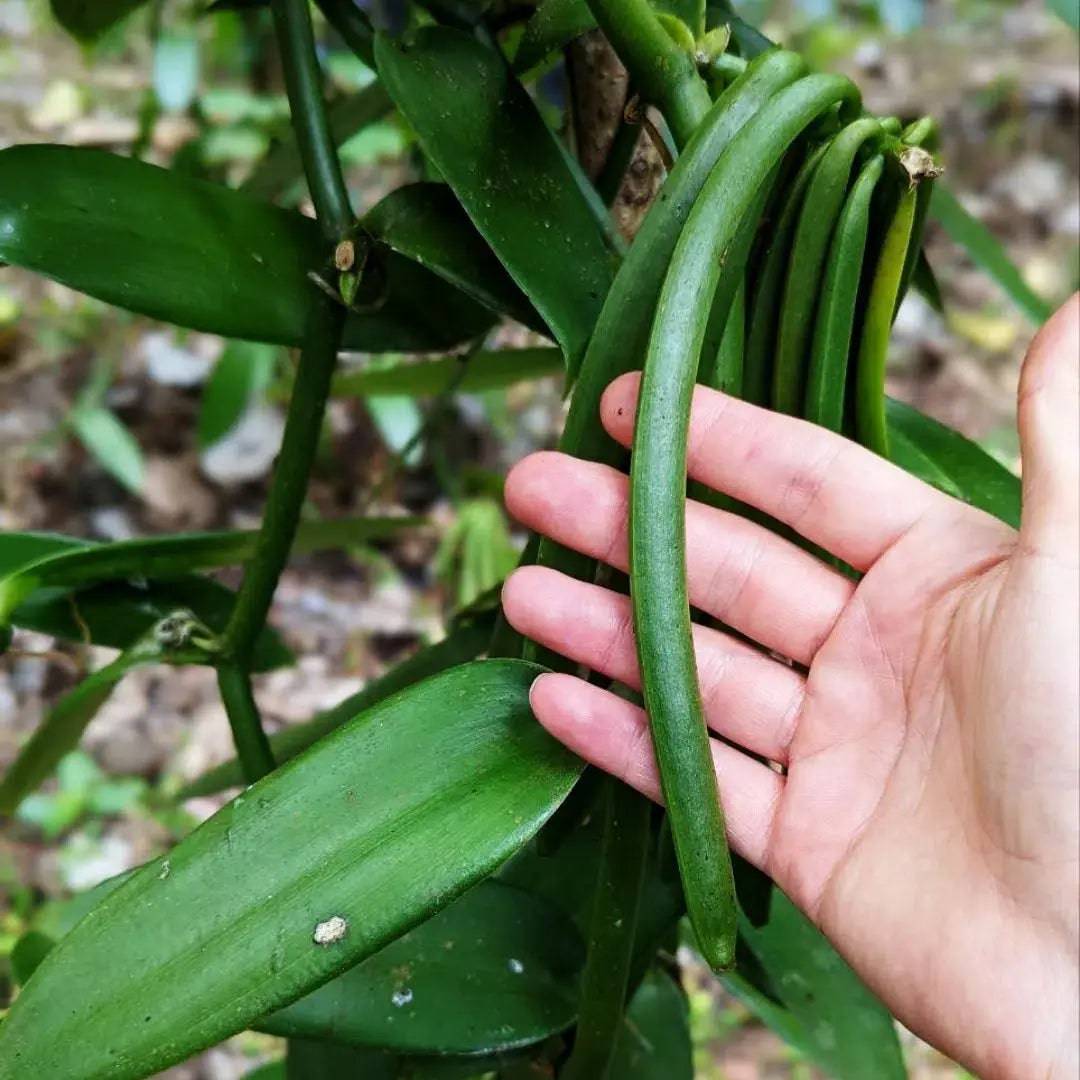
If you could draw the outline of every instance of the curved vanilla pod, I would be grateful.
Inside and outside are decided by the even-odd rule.
[[[768,244],[761,256],[748,298],[747,333],[744,362],[743,398],[752,403],[764,406],[770,402],[774,349],[783,286],[792,240],[805,193],[814,169],[828,148],[828,142],[812,147],[781,197],[775,213]]]
[[[597,422],[601,395],[612,380],[624,372],[640,367],[663,277],[680,232],[708,174],[733,138],[777,92],[793,83],[805,73],[805,63],[798,54],[775,49],[754,59],[716,103],[684,150],[649,211],[614,280],[591,337],[574,389],[559,449],[583,458],[613,464],[621,459],[623,452]],[[581,578],[590,578],[594,561],[543,538],[535,561]],[[559,663],[555,656],[544,652],[544,660]]]
[[[734,139],[711,172],[679,238],[660,295],[646,353],[632,455],[630,533],[631,595],[643,690],[689,914],[703,956],[715,970],[729,966],[735,957],[736,911],[730,855],[697,680],[688,603],[685,542],[686,460],[690,402],[711,302],[724,269],[724,259],[766,179],[807,125],[838,102],[858,108],[858,93],[845,78],[813,74],[778,92]]]
[[[813,333],[813,322],[822,274],[831,237],[843,204],[856,155],[867,141],[882,134],[880,123],[875,118],[862,118],[846,126],[832,140],[809,181],[796,228],[783,294],[776,340],[772,392],[772,408],[791,415],[800,415],[804,403],[808,347]]]
[[[848,362],[854,331],[856,311],[868,233],[872,198],[883,171],[884,159],[878,154],[863,165],[846,200],[832,238],[814,328],[805,405],[803,414],[806,419],[836,432],[843,431]]]

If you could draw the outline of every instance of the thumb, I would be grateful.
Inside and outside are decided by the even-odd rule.
[[[1080,293],[1074,294],[1048,321],[1033,340],[1022,367],[1018,397],[1018,423],[1021,446],[1023,493],[1022,541],[1025,547],[1076,561],[1080,544]]]

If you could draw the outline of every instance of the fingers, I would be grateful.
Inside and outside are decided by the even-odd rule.
[[[688,471],[692,477],[772,516],[857,569],[865,571],[918,520],[929,511],[950,503],[943,495],[874,454],[841,437],[801,420],[776,414],[699,385],[694,393],[688,451]],[[602,421],[611,436],[627,447],[631,442],[640,374],[634,372],[616,379],[606,390],[601,406]]]
[[[1080,490],[1080,378],[1080,292],[1058,310],[1037,335],[1029,349],[1022,369],[1018,400],[1018,418],[1023,466],[1023,536],[1026,547],[1076,560],[1077,551]]]
[[[645,711],[601,689],[569,675],[545,674],[533,683],[529,698],[534,714],[550,733],[583,758],[626,782],[656,802],[662,802],[658,775]],[[759,868],[765,869],[769,837],[783,782],[779,774],[732,748],[713,740],[711,746],[731,847]]]
[[[512,574],[503,589],[503,608],[512,626],[535,641],[632,688],[639,689],[641,684],[632,627],[632,613],[629,598],[546,568],[526,566]],[[703,702],[709,727],[730,740],[773,760],[784,762],[804,696],[805,681],[798,673],[723,633],[695,625],[694,640]]]
[[[691,603],[761,644],[806,665],[830,631],[854,588],[847,579],[789,542],[740,517],[691,501],[687,507],[688,584]],[[540,453],[524,459],[508,475],[505,492],[507,507],[523,524],[585,554],[625,571],[628,567],[627,516],[629,493],[629,478],[613,468],[555,453]]]

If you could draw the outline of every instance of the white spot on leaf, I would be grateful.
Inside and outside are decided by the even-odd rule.
[[[348,922],[344,917],[336,915],[317,924],[313,933],[313,940],[317,945],[326,946],[334,944],[340,941],[346,936],[348,929]]]

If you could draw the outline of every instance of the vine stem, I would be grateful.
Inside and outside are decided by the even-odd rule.
[[[347,311],[341,302],[313,288],[297,375],[289,405],[283,437],[259,535],[224,636],[224,661],[218,671],[219,687],[247,782],[252,782],[274,768],[273,756],[254,701],[249,674],[255,643],[267,617],[276,587],[293,543],[321,428]],[[355,220],[325,114],[308,0],[273,0],[273,15],[280,48],[293,123],[310,191],[324,235],[333,244],[345,236]]]
[[[304,169],[317,217],[327,238],[336,242],[344,237],[354,222],[346,187],[326,116],[322,93],[322,76],[317,60],[310,10],[307,0],[273,0],[272,7],[275,28],[281,54],[289,103]]]
[[[589,9],[630,74],[632,83],[644,100],[660,109],[666,119],[676,143],[680,148],[685,145],[712,104],[707,85],[698,73],[695,61],[666,31],[647,0],[588,0]]]

